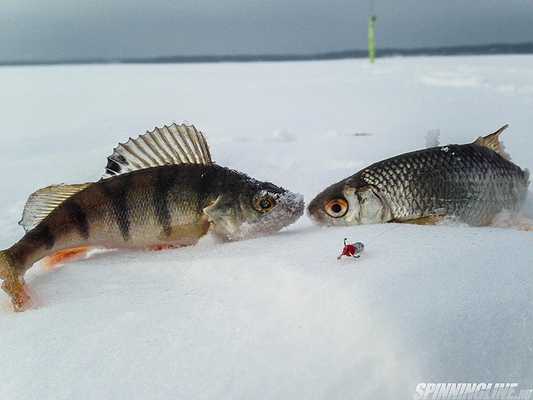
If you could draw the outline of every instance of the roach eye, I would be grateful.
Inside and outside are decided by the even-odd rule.
[[[334,199],[327,202],[325,206],[325,210],[328,215],[334,218],[338,218],[342,217],[347,213],[348,209],[348,205],[347,201],[341,198],[337,199]]]

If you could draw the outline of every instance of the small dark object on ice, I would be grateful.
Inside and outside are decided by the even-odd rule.
[[[364,245],[362,242],[348,243],[347,242],[347,238],[345,238],[344,241],[344,247],[341,254],[336,258],[340,260],[342,256],[346,256],[355,258],[359,258],[364,249]]]

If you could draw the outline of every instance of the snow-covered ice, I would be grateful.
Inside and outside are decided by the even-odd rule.
[[[0,399],[409,399],[418,382],[519,382],[533,387],[533,233],[510,229],[445,226],[376,225],[347,228],[316,228],[305,215],[298,223],[273,236],[223,245],[209,236],[194,247],[163,252],[106,252],[49,272],[36,265],[27,275],[37,307],[22,314],[12,314],[7,297],[0,293]],[[243,64],[74,66],[0,68],[2,141],[0,209],[0,248],[8,247],[23,234],[17,223],[27,196],[38,187],[64,182],[81,182],[98,179],[115,144],[162,123],[190,121],[206,133],[216,162],[304,194],[309,201],[319,190],[374,161],[425,146],[426,138],[438,131],[441,144],[468,142],[509,122],[510,126],[503,136],[507,150],[518,165],[532,170],[533,56],[495,56],[487,57],[389,58],[370,66],[366,60]],[[366,243],[365,254],[358,260],[336,260],[344,237]],[[527,207],[533,212],[531,194]]]

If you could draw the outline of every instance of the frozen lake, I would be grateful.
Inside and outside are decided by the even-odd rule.
[[[49,272],[37,265],[26,275],[37,306],[25,313],[13,314],[7,297],[0,293],[0,363],[3,369],[0,399],[284,399],[411,399],[417,382],[516,382],[533,387],[533,233],[508,229],[443,226],[376,225],[347,228],[318,228],[305,215],[298,223],[273,236],[224,245],[207,236],[196,247],[162,252],[117,252],[99,255]],[[3,119],[0,206],[0,248],[6,248],[23,235],[18,223],[26,197],[38,188],[52,184],[99,180],[114,145],[157,125],[174,122],[193,123],[206,134],[216,162],[303,194],[308,202],[319,190],[380,159],[424,147],[427,133],[439,131],[441,143],[467,143],[508,123],[503,139],[514,162],[533,171],[531,115],[533,108],[533,56],[490,56],[484,57],[423,57],[383,59],[373,66],[365,60],[280,63],[157,65],[109,65],[0,68],[0,102]],[[344,237],[365,242],[367,251],[359,261],[336,261]]]

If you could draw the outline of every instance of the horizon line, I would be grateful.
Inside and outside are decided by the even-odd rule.
[[[353,59],[368,58],[368,49],[347,49],[346,50],[305,53],[300,54],[296,53],[236,54],[219,54],[158,56],[136,57],[96,57],[61,59],[8,60],[0,61],[0,66],[23,66],[56,65],[103,64],[141,64],[174,63],[213,63],[236,62],[272,62],[326,60]],[[432,46],[408,48],[399,47],[382,48],[377,50],[377,58],[382,58],[398,56],[435,56],[476,55],[533,54],[533,42],[520,42],[518,43],[497,43],[477,45]]]

